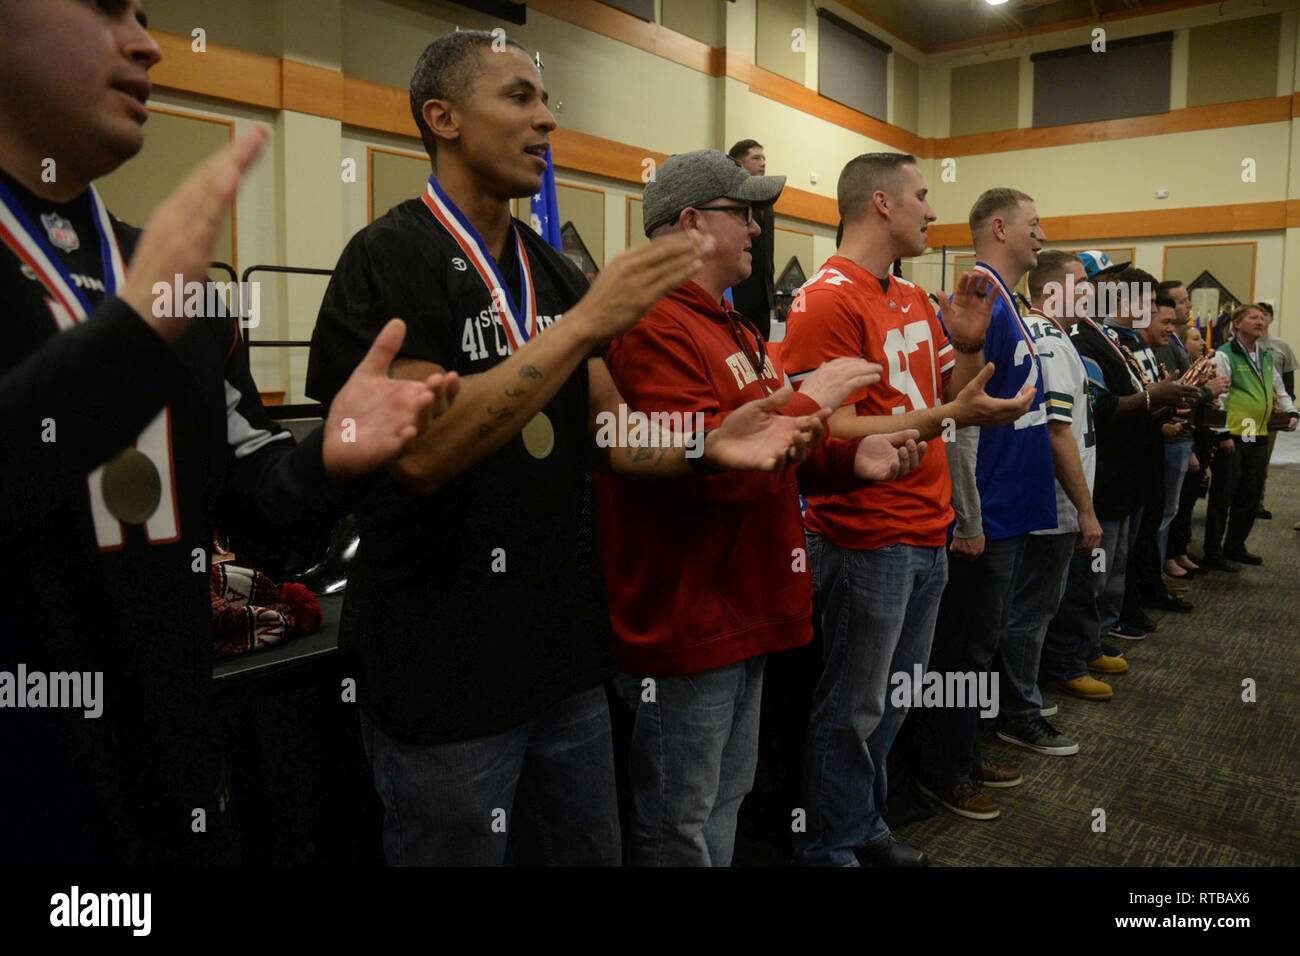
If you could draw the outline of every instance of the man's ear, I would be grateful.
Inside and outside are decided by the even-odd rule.
[[[422,115],[425,122],[439,142],[454,142],[460,138],[460,115],[451,101],[443,99],[431,99],[424,102],[422,109]]]
[[[883,217],[889,218],[891,212],[889,195],[883,190],[877,190],[872,193],[871,199],[872,203]]]

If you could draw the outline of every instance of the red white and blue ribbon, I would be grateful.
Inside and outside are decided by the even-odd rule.
[[[1036,356],[1036,350],[1032,336],[1026,326],[1015,299],[999,275],[990,268],[980,263],[976,263],[971,270],[985,276],[991,281],[1014,316],[1022,338],[1027,344],[1030,354]]]
[[[92,311],[89,301],[75,283],[41,228],[34,222],[6,184],[0,179],[0,237],[19,259],[31,269],[46,288],[58,308],[55,317],[60,329],[64,330],[84,320]],[[102,261],[102,275],[105,286],[105,299],[112,297],[125,282],[125,269],[107,211],[92,185],[89,192],[94,224],[98,234]]]
[[[59,331],[66,331],[88,318],[93,310],[89,301],[76,284],[42,229],[35,224],[9,188],[0,179],[0,238],[35,274],[49,293],[53,316]],[[146,534],[152,543],[167,543],[179,540],[178,506],[176,500],[170,424],[170,406],[165,406],[136,439],[135,446],[155,463],[162,483],[162,500],[167,506],[157,508],[145,523]],[[92,185],[89,190],[93,221],[99,240],[106,301],[125,285],[125,267],[106,207]],[[102,484],[103,464],[88,474],[88,486],[92,518],[100,550],[111,551],[124,547],[122,523],[113,516],[105,500]]]
[[[487,287],[504,326],[513,352],[521,349],[537,331],[537,316],[536,297],[526,250],[517,229],[511,223],[522,275],[523,306],[515,302],[496,261],[478,232],[431,175],[422,199],[432,214],[458,244]]]

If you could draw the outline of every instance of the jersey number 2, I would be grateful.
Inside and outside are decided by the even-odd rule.
[[[1014,354],[1014,364],[1018,366],[1027,359],[1029,363],[1029,372],[1025,382],[1021,389],[1028,388],[1037,389],[1038,377],[1038,364],[1030,350],[1028,342],[1022,338],[1017,344]],[[1046,422],[1046,414],[1044,405],[1040,404],[1036,407],[1031,406],[1030,410],[1016,420],[1013,427],[1017,430],[1032,427]]]

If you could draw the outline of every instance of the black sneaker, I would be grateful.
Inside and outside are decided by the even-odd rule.
[[[1254,566],[1263,565],[1263,558],[1242,548],[1239,550],[1224,550],[1224,558],[1233,561]]]
[[[1163,594],[1149,598],[1144,601],[1147,606],[1163,610],[1186,613],[1194,609],[1194,605],[1184,599],[1167,592]]]
[[[1107,656],[1115,657],[1124,658],[1124,650],[1116,646],[1105,641],[1100,641],[1101,645],[1102,653]],[[1052,716],[1046,713],[1042,716]]]
[[[1135,609],[1130,613],[1124,613],[1121,619],[1122,622],[1133,626],[1139,628],[1148,633],[1152,633],[1159,629],[1157,623],[1144,612],[1139,609]]]
[[[1044,717],[1044,718],[1056,715],[1059,710],[1059,705],[1054,702],[1045,701],[1043,706],[1040,710],[1040,716]]]
[[[1271,520],[1273,516],[1272,512],[1265,508],[1260,507],[1257,512],[1256,519]]]
[[[1120,622],[1109,632],[1109,636],[1130,641],[1139,641],[1145,638],[1146,632],[1141,629],[1125,623]],[[1104,644],[1102,649],[1105,650]]]
[[[1229,563],[1222,556],[1216,555],[1207,555],[1197,562],[1204,570],[1208,570],[1227,573],[1239,573],[1240,569]]]
[[[1077,754],[1079,750],[1079,745],[1059,732],[1044,718],[1040,716],[1006,721],[996,732],[997,736],[1004,741],[1040,754],[1056,756],[1065,756]]]

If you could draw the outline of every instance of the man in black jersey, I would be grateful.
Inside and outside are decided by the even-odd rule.
[[[206,279],[207,262],[242,175],[264,146],[266,133],[254,131],[202,165],[155,211],[143,233],[109,217],[91,183],[133,157],[142,144],[149,69],[161,58],[136,0],[0,0],[0,318],[6,334],[0,357],[0,844],[0,863],[120,862],[185,863],[229,859],[224,774],[210,715],[211,614],[206,569],[218,496],[228,496],[276,521],[328,515],[368,473],[403,452],[454,392],[455,379],[392,380],[386,372],[403,339],[402,323],[387,325],[336,398],[329,422],[299,446],[265,415],[249,372],[247,354],[235,318],[157,316],[154,283]],[[101,685],[96,708],[49,707],[56,675]]]
[[[695,272],[711,241],[681,233],[611,260],[592,285],[526,226],[511,219],[508,202],[538,190],[554,121],[535,65],[518,44],[496,44],[487,32],[461,31],[432,42],[416,65],[411,86],[412,111],[435,170],[424,196],[397,205],[351,239],[336,268],[317,321],[308,373],[308,395],[328,404],[388,316],[402,315],[411,327],[394,372],[420,379],[448,369],[465,375],[455,407],[431,426],[358,510],[362,538],[348,590],[342,639],[360,650],[362,731],[385,813],[385,853],[392,864],[492,864],[504,861],[516,806],[527,808],[549,862],[615,864],[621,859],[610,729],[603,681],[614,673],[592,488],[593,435],[602,416],[623,404],[600,354],[604,345]],[[690,459],[684,447],[594,448],[598,464],[621,473],[666,478],[693,476],[696,468],[772,468],[788,454],[798,460],[817,422],[776,413],[792,393],[788,388],[738,409],[703,441],[702,456]]]

